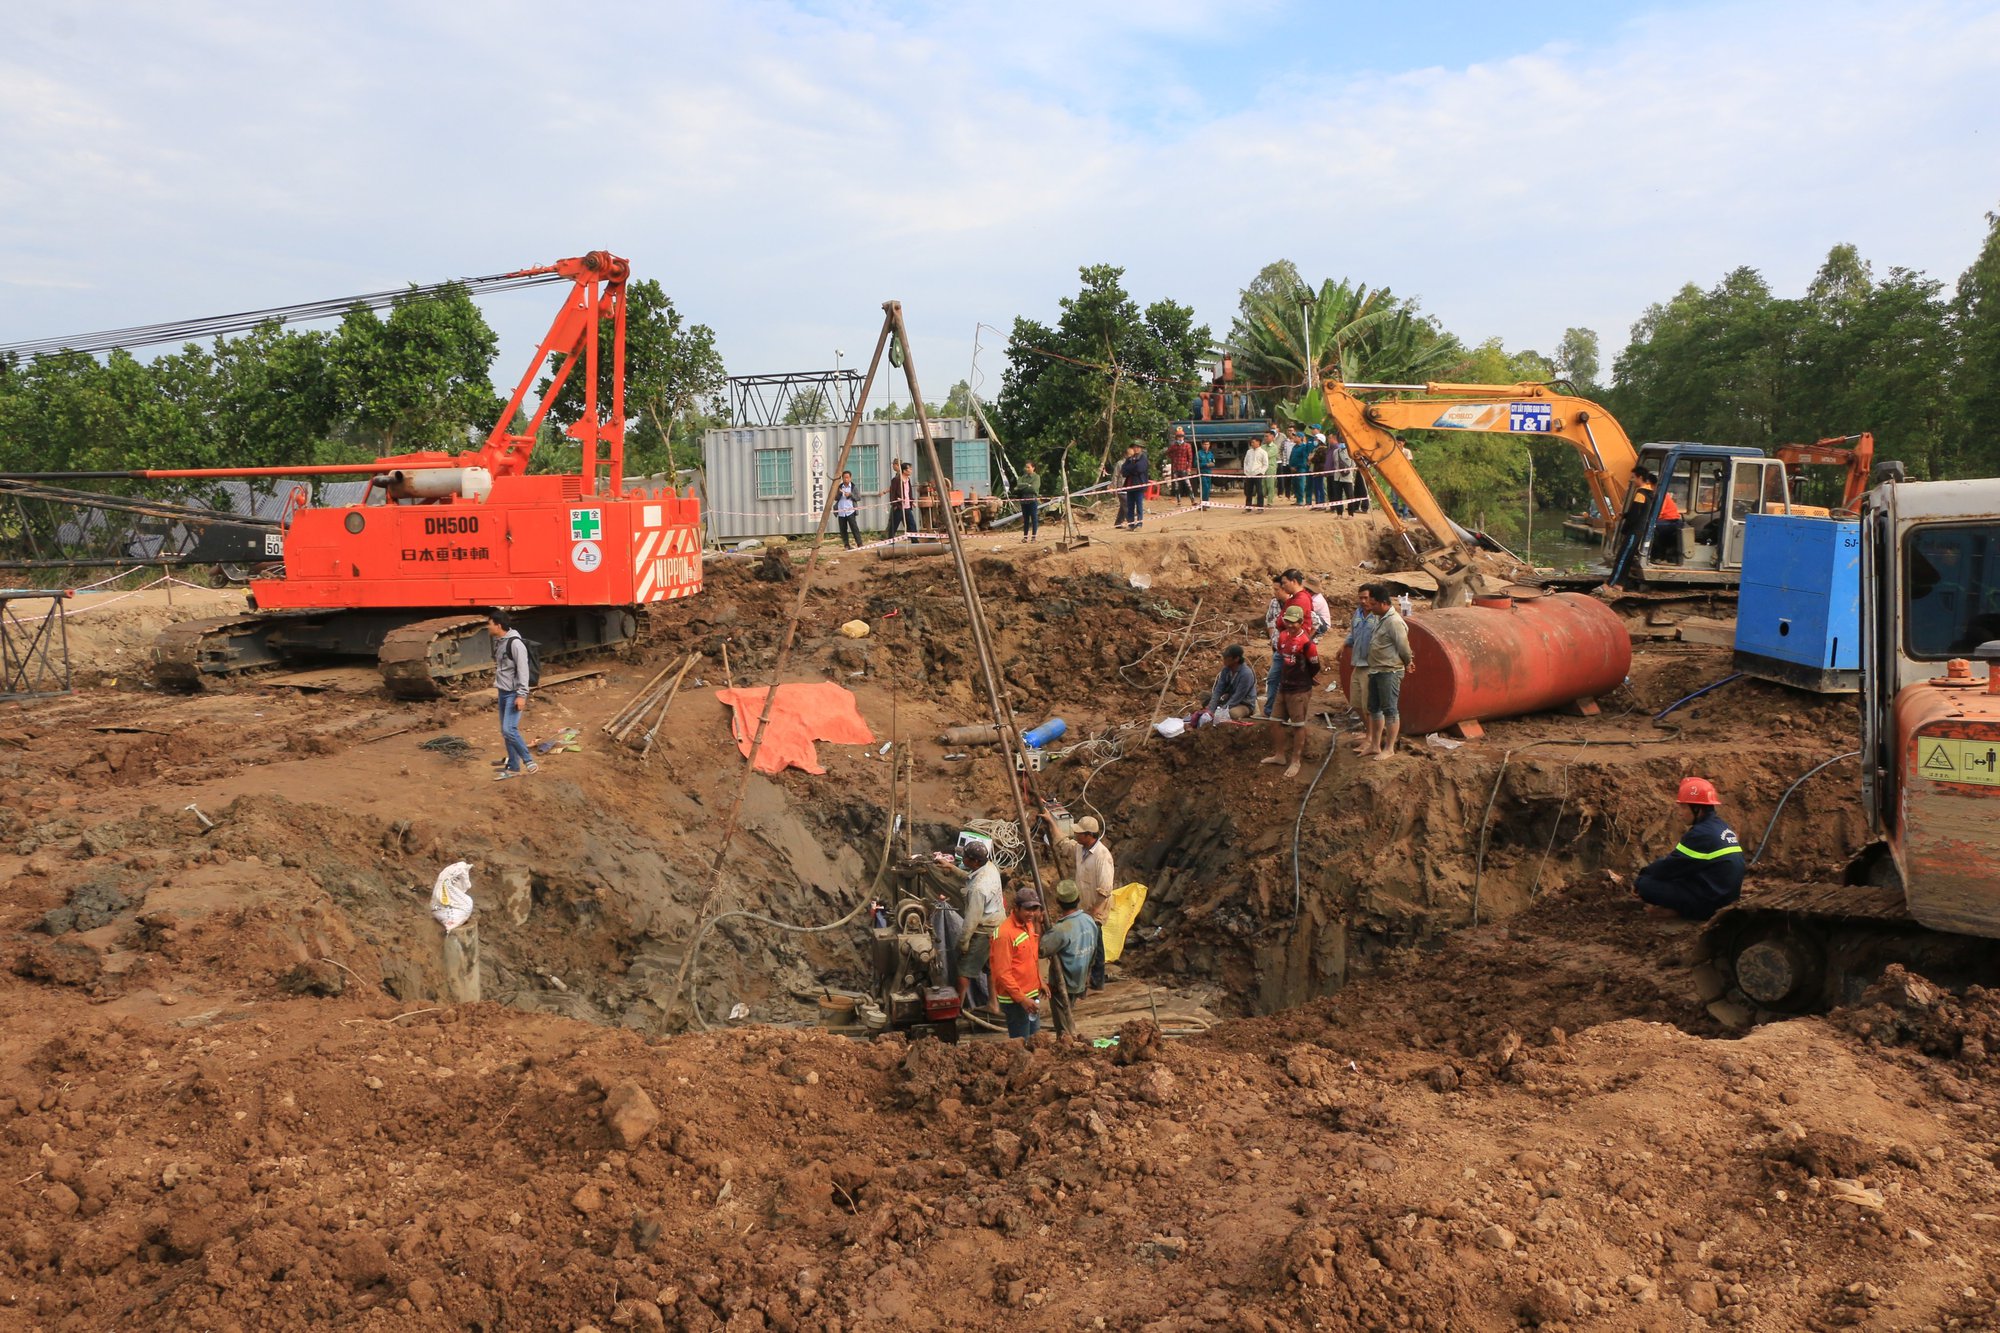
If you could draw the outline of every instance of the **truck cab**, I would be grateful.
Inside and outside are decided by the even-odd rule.
[[[1992,673],[2000,664],[2000,479],[1928,482],[1887,481],[1869,492],[1863,505],[1861,595],[1864,802],[1872,834],[1883,840],[1912,917],[1931,929],[2000,938],[2000,695]]]
[[[1804,513],[1792,505],[1785,464],[1752,447],[1666,442],[1640,446],[1637,466],[1660,479],[1640,511],[1628,515],[1608,533],[1604,554],[1614,583],[1627,587],[1734,585],[1740,578],[1746,522],[1751,513]]]

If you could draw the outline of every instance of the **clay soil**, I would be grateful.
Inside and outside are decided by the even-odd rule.
[[[1856,746],[1853,706],[1741,680],[1654,722],[1654,713],[1729,671],[1727,650],[1648,640],[1598,718],[1517,718],[1454,750],[1417,738],[1387,764],[1332,751],[1353,719],[1332,693],[1296,781],[1258,763],[1266,740],[1250,728],[1147,740],[1163,684],[1170,709],[1203,691],[1224,642],[1258,645],[1271,570],[1302,565],[1344,612],[1381,538],[1372,521],[1283,513],[1175,516],[1066,554],[995,535],[970,543],[1014,707],[1070,724],[1041,780],[1046,795],[1105,818],[1124,878],[1152,886],[1146,914],[1089,1027],[1116,1045],[861,1040],[813,1026],[819,995],[863,979],[859,929],[795,935],[739,917],[710,932],[687,994],[674,985],[741,766],[712,689],[767,677],[798,587],[759,556],[712,561],[703,595],[650,616],[637,650],[550,669],[526,731],[581,735],[528,780],[495,784],[491,693],[402,705],[356,670],[274,676],[194,697],[156,693],[134,667],[166,613],[150,604],[78,616],[81,692],[0,711],[0,1328],[657,1328],[1648,1329],[1993,1328],[2000,1324],[2000,998],[1892,971],[1833,1013],[1727,1029],[1701,1003],[1687,967],[1695,930],[1638,915],[1624,884],[1672,839],[1674,781],[1709,775],[1767,880],[1829,880],[1867,838],[1847,760],[1778,799],[1807,768]],[[879,745],[820,747],[827,773],[753,780],[718,901],[803,925],[837,921],[867,892],[901,807],[918,851],[1012,807],[995,750],[940,744],[945,726],[982,720],[962,603],[945,558],[837,558],[809,598],[790,677],[851,687]],[[439,867],[473,862],[482,1001],[450,1004],[426,894]],[[645,761],[598,730],[642,681],[690,648],[707,654]],[[893,798],[885,741],[914,758],[911,790]]]

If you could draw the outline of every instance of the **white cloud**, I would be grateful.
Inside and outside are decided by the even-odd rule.
[[[886,296],[906,301],[934,395],[962,373],[974,321],[1052,315],[1084,262],[1123,262],[1136,297],[1187,300],[1221,332],[1241,284],[1272,257],[1416,294],[1459,333],[1548,348],[1569,324],[1594,325],[1614,346],[1646,304],[1747,262],[1795,290],[1834,241],[1854,240],[1869,258],[1953,277],[1973,256],[1993,194],[2000,18],[1986,5],[1931,3],[1893,9],[1787,0],[1679,7],[1564,41],[1519,41],[1472,65],[1373,70],[1353,14],[1185,1],[1010,5],[612,5],[577,14],[464,1],[427,6],[69,6],[0,51],[1,340],[207,313],[543,261],[603,244],[620,249],[720,334],[732,369],[763,372],[863,356]],[[493,303],[513,375],[548,312],[530,292]],[[35,274],[91,286],[88,296],[22,282]]]

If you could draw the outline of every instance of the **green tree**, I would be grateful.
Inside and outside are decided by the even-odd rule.
[[[102,361],[85,354],[64,352],[37,357],[10,372],[8,391],[0,401],[0,457],[8,471],[107,470],[150,465],[173,466],[188,458],[204,458],[201,440],[189,413],[156,401],[156,388],[145,365],[120,349]],[[142,433],[142,424],[154,433]]]
[[[1571,327],[1566,329],[1554,357],[1557,373],[1572,384],[1581,396],[1594,397],[1601,392],[1598,380],[1600,369],[1600,348],[1598,335],[1592,329]]]
[[[644,475],[698,462],[700,431],[720,414],[717,400],[726,383],[726,372],[710,326],[688,322],[656,279],[629,284],[626,291],[626,473]],[[581,374],[572,374],[551,402],[548,420],[565,428],[582,415],[584,396]],[[606,318],[600,325],[599,403],[608,416],[612,384],[612,322]],[[565,358],[555,354],[537,391],[544,395]],[[545,466],[574,466],[573,452],[565,459],[558,448]]]
[[[1053,327],[1024,317],[1014,321],[1009,360],[995,414],[1001,435],[1023,457],[1052,468],[1068,445],[1073,482],[1093,481],[1105,451],[1134,441],[1154,445],[1162,440],[1168,422],[1184,413],[1212,344],[1209,328],[1195,323],[1192,308],[1159,299],[1141,311],[1122,286],[1123,269],[1108,264],[1081,268],[1079,293],[1061,300],[1062,315]]]
[[[489,374],[498,340],[463,287],[454,285],[397,299],[385,320],[366,307],[354,307],[343,320],[329,350],[331,382],[348,439],[386,454],[431,449],[462,449],[489,430],[505,404],[493,390]]]
[[[328,463],[365,460],[372,453],[351,440],[337,439],[340,403],[330,357],[331,335],[317,331],[286,331],[274,320],[236,338],[219,338],[208,357],[205,406],[218,454],[234,466],[268,466],[302,462]],[[159,370],[167,358],[153,364]]]
[[[1905,461],[1915,476],[1941,475],[1950,408],[1951,334],[1941,283],[1898,267],[1880,282],[1852,245],[1835,245],[1796,307],[1797,317],[1779,432],[1785,441],[1805,441],[1867,430],[1877,433],[1882,447]],[[1836,473],[1808,476],[1807,500],[1833,504],[1840,498],[1841,478]]]
[[[1960,277],[1951,308],[1958,340],[1956,364],[1951,377],[1954,443],[1944,461],[1959,476],[2000,476],[2000,212],[1986,214],[1989,229],[1977,258]]]
[[[1634,440],[1673,439],[1767,447],[1777,442],[1784,375],[1797,316],[1792,304],[1775,298],[1760,273],[1739,267],[1706,292],[1689,283],[1667,303],[1652,305],[1633,327],[1631,340],[1614,363],[1614,384],[1608,405]]]
[[[970,416],[972,392],[968,381],[961,379],[952,385],[943,403],[926,403],[926,412],[933,418],[960,418]],[[916,414],[913,404],[891,402],[875,409],[869,414],[871,420],[913,420]]]
[[[1298,403],[1310,379],[1410,383],[1435,378],[1461,356],[1457,342],[1418,312],[1413,303],[1398,300],[1388,290],[1328,279],[1315,290],[1302,280],[1289,260],[1266,266],[1243,291],[1227,342],[1238,376],[1261,387],[1258,395],[1265,408],[1295,417],[1300,409],[1285,410],[1287,404]]]
[[[830,419],[830,408],[824,391],[815,387],[794,394],[782,419],[782,425],[819,423]]]
[[[1773,448],[1781,444],[1873,431],[1885,456],[1902,458],[1915,476],[1940,476],[1965,462],[1954,453],[1952,370],[1972,364],[1956,346],[1953,316],[1938,282],[1910,269],[1894,268],[1881,280],[1852,245],[1834,245],[1801,298],[1778,299],[1755,271],[1739,268],[1706,292],[1689,284],[1669,302],[1649,308],[1615,366],[1609,405],[1635,440],[1672,439]],[[1839,498],[1838,477],[1812,476],[1805,496],[1825,503]]]

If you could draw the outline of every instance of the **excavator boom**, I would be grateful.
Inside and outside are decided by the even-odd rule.
[[[1559,437],[1577,450],[1600,515],[1616,515],[1626,500],[1638,456],[1618,421],[1594,402],[1554,392],[1548,384],[1529,382],[1496,385],[1435,383],[1418,384],[1328,384],[1323,390],[1326,408],[1352,453],[1395,489],[1440,547],[1427,561],[1440,580],[1441,604],[1461,600],[1461,586],[1475,581],[1472,549],[1446,514],[1406,453],[1397,433],[1408,430],[1466,431]],[[1421,396],[1367,400],[1356,395],[1362,392],[1391,392]]]
[[[1874,445],[1872,433],[1865,432],[1855,435],[1823,438],[1810,445],[1792,444],[1780,446],[1773,454],[1791,469],[1809,465],[1839,466],[1846,468],[1841,509],[1844,513],[1858,514],[1867,489],[1873,463]]]

